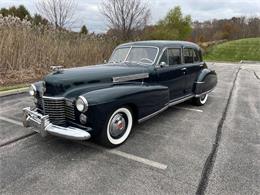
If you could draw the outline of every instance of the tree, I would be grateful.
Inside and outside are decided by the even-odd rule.
[[[175,8],[170,10],[164,19],[158,22],[156,26],[155,30],[151,35],[153,39],[167,39],[171,40],[174,39],[178,39],[182,40],[186,39],[191,35],[192,29],[191,24],[192,20],[190,15],[184,16],[182,14],[180,6],[176,6]]]
[[[150,15],[150,10],[148,7],[147,3],[140,2],[142,1],[140,0],[103,0],[101,11],[103,15],[104,15],[108,22],[108,27],[114,31],[112,32],[118,32],[117,35],[120,39],[127,40],[132,38],[134,32],[145,27],[147,23],[148,19]]]
[[[21,19],[21,20],[26,19],[30,20],[31,18],[29,11],[24,7],[26,6],[21,5],[18,7],[13,6],[8,9],[4,8],[3,7],[0,11],[0,15],[1,14],[5,17],[9,15],[14,16],[15,16]]]
[[[84,34],[87,35],[88,34],[88,30],[86,26],[84,25],[81,27],[80,34]]]
[[[72,24],[73,23],[73,19],[75,12],[75,8],[76,8],[74,0],[38,0],[36,7],[39,13],[44,17],[48,19],[48,21],[55,25],[56,28],[63,28]]]
[[[49,23],[47,19],[43,18],[41,15],[37,14],[36,13],[32,19],[32,24],[37,25],[41,25],[39,24],[43,25],[47,25]]]

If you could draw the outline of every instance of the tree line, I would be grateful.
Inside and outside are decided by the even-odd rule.
[[[187,40],[197,42],[205,42],[217,40],[231,40],[252,37],[260,37],[260,17],[255,17],[247,18],[242,16],[229,19],[223,19],[201,22],[197,21],[193,22],[191,16],[183,14],[180,6],[177,6],[171,9],[163,19],[152,25],[148,25],[151,14],[148,4],[140,0],[103,0],[102,2],[100,11],[106,19],[109,29],[105,35],[113,37],[118,40],[124,41],[133,40],[150,40],[157,39],[180,40]],[[36,4],[37,11],[38,13],[32,16],[23,4],[17,7],[1,8],[0,12],[4,17],[10,15],[18,17],[22,20],[26,19],[30,21],[35,25],[52,25],[58,29],[64,29],[75,22],[74,17],[76,13],[76,5],[74,0],[38,0]],[[80,32],[82,34],[87,34],[89,33],[86,25],[82,25]]]
[[[230,19],[221,19],[219,20],[215,19],[211,21],[207,21],[203,22],[196,21],[192,23],[193,28],[192,32],[190,36],[191,40],[195,42],[205,42],[217,40],[232,40],[244,38],[259,37],[260,37],[260,19],[259,17],[255,17],[247,18],[243,16],[239,17],[233,17]]]

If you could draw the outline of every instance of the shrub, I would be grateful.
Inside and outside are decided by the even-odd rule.
[[[19,18],[10,16],[6,17],[0,16],[0,84],[3,85],[30,82],[39,79],[48,72],[51,65],[61,65],[65,67],[71,67],[89,65],[103,62],[103,60],[108,58],[116,44],[113,40],[100,36],[91,35],[87,36],[81,36],[77,33],[63,30],[56,30],[50,26],[42,25],[35,26],[26,20],[20,20]]]

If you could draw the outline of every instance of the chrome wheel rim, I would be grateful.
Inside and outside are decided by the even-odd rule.
[[[115,138],[119,138],[120,137],[125,133],[127,125],[127,119],[126,121],[125,117],[123,113],[117,113],[112,119],[110,124],[109,126],[109,130],[111,137]]]
[[[119,108],[112,114],[107,125],[107,138],[110,143],[114,145],[118,145],[123,143],[128,137],[131,131],[133,124],[133,119],[131,111],[127,108]]]

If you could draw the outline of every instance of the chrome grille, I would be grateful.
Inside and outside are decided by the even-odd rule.
[[[56,98],[44,97],[42,98],[42,102],[43,110],[44,114],[49,115],[49,118],[52,123],[58,125],[66,125],[66,120],[75,120],[74,105],[72,101],[62,98]]]

